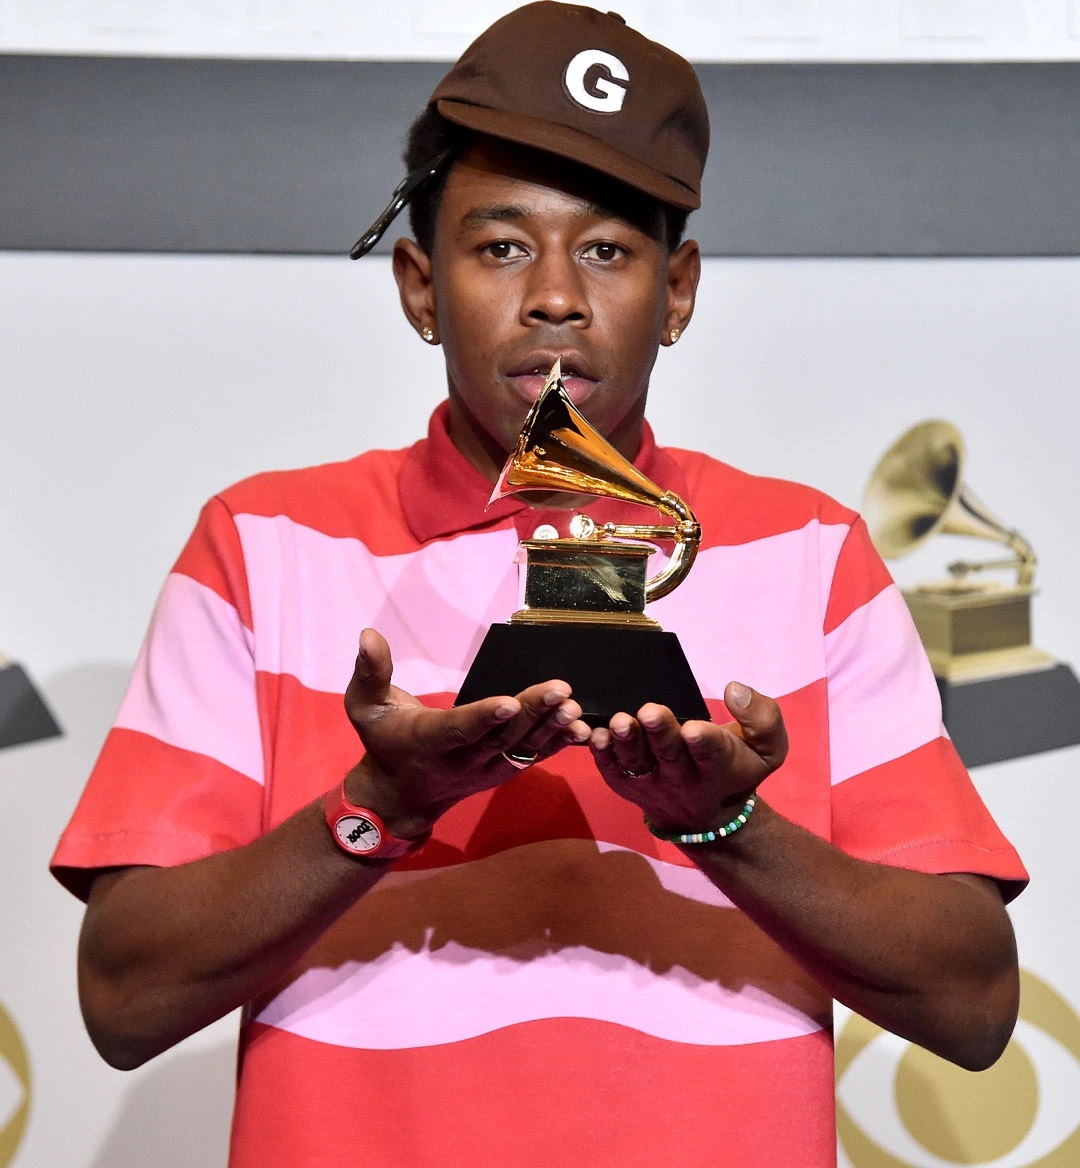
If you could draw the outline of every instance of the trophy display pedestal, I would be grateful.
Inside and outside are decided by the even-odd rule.
[[[582,706],[584,722],[594,727],[606,725],[613,714],[621,711],[633,714],[648,701],[668,706],[680,722],[692,719],[709,720],[710,715],[676,635],[670,632],[584,623],[559,624],[498,624],[490,627],[454,704],[462,705],[497,694],[517,694],[529,686],[550,679],[564,680],[572,687],[574,699]]]
[[[1050,667],[1010,675],[985,677],[966,681],[954,681],[938,676],[937,681],[942,700],[944,721],[961,758],[969,768],[1055,749],[1080,744],[1080,682],[1068,664],[1056,663]]]
[[[0,748],[29,743],[60,735],[61,730],[55,719],[22,667],[14,663],[6,663],[0,658]]]

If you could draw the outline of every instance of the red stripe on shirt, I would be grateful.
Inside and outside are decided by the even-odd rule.
[[[249,601],[246,570],[239,538],[231,514],[220,498],[213,498],[205,505],[195,529],[174,565],[173,571],[189,577],[211,589],[236,609],[244,626],[250,630],[252,626],[252,615]]]
[[[720,1164],[751,1168],[825,1167],[835,1163],[834,1113],[819,1088],[832,1074],[831,1038],[827,1032],[758,1046],[708,1047],[668,1042],[608,1023],[562,1018],[521,1024],[462,1042],[410,1050],[370,1051],[328,1046],[260,1025],[249,1025],[243,1047],[244,1075],[234,1126],[231,1168],[341,1168],[550,1168],[554,1166],[602,1168],[713,1168]],[[369,1106],[363,1083],[377,1085],[378,1106]]]
[[[976,872],[999,880],[1008,900],[1016,896],[1028,880],[1027,872],[979,797],[950,740],[940,737],[908,754],[844,781],[833,789],[833,842],[844,851],[859,858],[924,872]],[[939,824],[949,825],[943,832]]]
[[[90,781],[49,865],[63,885],[85,900],[92,874],[78,870],[133,865],[174,866],[254,840],[260,834],[263,791],[258,783],[203,755],[181,750],[136,731],[113,729],[108,736]],[[81,825],[108,825],[98,830]]]
[[[828,634],[834,630],[857,609],[871,600],[892,583],[891,576],[872,544],[864,522],[860,517],[854,523],[840,553],[836,567],[824,623],[824,632]]]

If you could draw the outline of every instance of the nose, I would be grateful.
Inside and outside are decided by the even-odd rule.
[[[591,310],[583,273],[574,256],[558,251],[548,251],[534,258],[529,267],[527,284],[521,307],[522,320],[526,325],[551,324],[568,324],[584,328],[591,322]]]

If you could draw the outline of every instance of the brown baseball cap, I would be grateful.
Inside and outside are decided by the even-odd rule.
[[[469,47],[436,88],[430,100],[444,117],[471,130],[552,153],[595,169],[675,207],[691,210],[700,206],[700,184],[709,144],[708,112],[695,70],[684,58],[628,27],[621,16],[554,0],[540,0],[513,11],[490,26]]]
[[[444,118],[470,130],[554,154],[596,170],[675,207],[691,211],[700,206],[700,182],[709,147],[708,112],[695,71],[684,58],[628,27],[620,15],[550,0],[540,0],[509,13],[480,34],[436,87],[429,101]],[[349,251],[355,260],[368,253],[414,194],[442,171],[452,154],[448,149],[409,175],[396,188],[387,207]]]

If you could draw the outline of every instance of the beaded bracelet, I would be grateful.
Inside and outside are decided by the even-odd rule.
[[[712,843],[719,839],[733,834],[745,825],[756,805],[757,793],[750,794],[740,813],[727,824],[715,829],[701,832],[669,833],[659,830],[645,816],[644,823],[651,834],[664,841],[680,844],[699,844]]]

